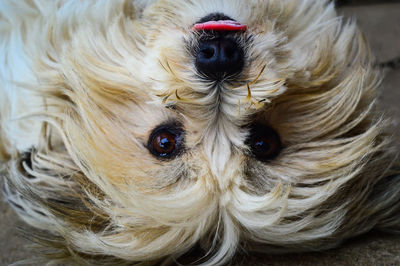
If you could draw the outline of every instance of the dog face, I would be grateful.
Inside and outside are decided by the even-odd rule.
[[[108,3],[64,3],[24,7],[38,15],[28,18],[35,35],[16,30],[8,33],[25,37],[26,54],[36,80],[31,97],[40,97],[40,115],[33,116],[39,141],[29,143],[30,153],[12,147],[19,139],[12,137],[4,118],[2,122],[4,144],[1,150],[7,160],[6,194],[21,216],[32,225],[56,236],[65,257],[73,250],[84,259],[100,260],[99,254],[113,263],[118,259],[130,261],[152,261],[181,255],[199,243],[203,250],[212,252],[207,263],[221,263],[231,258],[238,246],[245,242],[251,247],[261,247],[265,251],[295,251],[330,248],[346,238],[374,227],[399,227],[394,211],[399,208],[399,179],[391,168],[396,153],[390,147],[385,124],[375,111],[375,90],[380,80],[360,34],[354,24],[343,24],[331,5],[324,1],[200,1],[155,1],[115,1]],[[11,9],[19,4],[6,3]]]

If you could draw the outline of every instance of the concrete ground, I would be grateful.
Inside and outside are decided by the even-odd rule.
[[[377,232],[373,232],[366,235],[348,241],[340,248],[320,253],[297,254],[277,256],[251,256],[238,260],[240,265],[347,265],[400,265],[400,236],[393,236]],[[371,5],[356,5],[361,1],[353,0],[346,0],[353,6],[340,8],[340,12],[347,16],[356,17],[360,26],[363,30],[379,62],[386,62],[400,56],[400,1],[396,0],[399,4]],[[26,247],[27,241],[18,234],[17,226],[24,226],[0,197],[0,266],[10,264],[19,260],[33,257],[32,252]],[[397,70],[387,67],[381,99],[383,108],[393,115],[400,118],[400,63],[397,63]],[[370,3],[373,1],[365,1]]]

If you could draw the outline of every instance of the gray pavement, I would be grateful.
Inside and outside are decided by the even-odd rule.
[[[341,248],[319,253],[313,253],[276,256],[268,256],[254,255],[238,260],[239,265],[357,265],[400,265],[400,236],[394,236],[377,232],[373,232],[346,242]],[[359,6],[355,5],[341,8],[340,12],[347,16],[355,17],[370,43],[378,62],[385,62],[400,56],[400,0],[398,4],[365,5]],[[0,266],[8,264],[34,256],[32,252],[27,246],[27,241],[18,234],[17,226],[24,227],[0,196]],[[380,98],[383,108],[389,113],[400,118],[400,68],[395,69],[385,68],[386,76]],[[347,0],[349,4],[370,3],[380,2],[367,0],[363,2],[358,0]],[[400,143],[400,133],[398,139]],[[398,121],[397,127],[400,128]]]

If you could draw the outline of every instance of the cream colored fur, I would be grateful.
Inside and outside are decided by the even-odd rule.
[[[0,167],[6,180],[5,195],[20,216],[39,231],[34,236],[41,244],[55,247],[47,254],[51,262],[118,264],[139,262],[170,263],[199,243],[206,256],[197,262],[212,265],[227,263],[240,247],[265,252],[285,252],[329,249],[348,238],[375,228],[396,231],[400,230],[400,180],[397,154],[386,121],[376,109],[376,90],[382,77],[375,68],[367,46],[355,24],[338,17],[332,4],[319,0],[206,0],[196,1],[184,0],[134,1],[2,0],[0,4]],[[199,78],[187,44],[196,45],[192,24],[213,11],[223,13],[249,26],[245,36],[252,38],[246,50],[247,59],[243,74],[236,83],[222,82],[218,87]],[[152,129],[167,121],[179,121],[185,129],[185,152],[174,160],[160,161],[148,152],[145,145]],[[245,141],[248,131],[246,125],[254,121],[268,122],[278,132],[284,145],[281,154],[272,162],[262,163],[249,156]]]

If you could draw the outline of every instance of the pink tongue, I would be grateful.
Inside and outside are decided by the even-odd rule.
[[[221,31],[246,31],[247,27],[246,25],[238,23],[238,22],[230,20],[221,20],[217,21],[210,21],[202,23],[195,24],[193,27],[194,30],[203,30],[208,31],[206,30]]]

